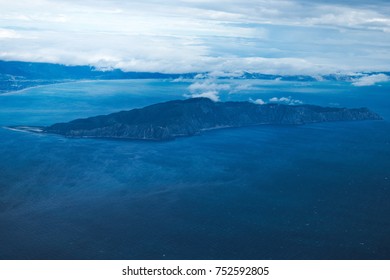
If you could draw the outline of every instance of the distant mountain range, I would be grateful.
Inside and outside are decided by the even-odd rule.
[[[309,105],[300,105],[296,106],[277,104],[268,104],[260,105],[249,102],[214,102],[206,98],[194,98],[185,100],[177,100],[160,103],[138,109],[76,120],[66,123],[60,123],[45,127],[12,127],[16,129],[42,133],[52,133],[70,137],[107,138],[142,140],[168,140],[183,136],[190,136],[198,134],[204,131],[215,129],[241,127],[259,125],[298,125],[310,123],[342,121],[381,120],[380,116],[366,108],[353,109],[324,107]]]
[[[181,74],[168,74],[158,73],[136,72],[125,72],[118,69],[114,69],[105,71],[99,70],[91,66],[70,66],[58,64],[44,63],[21,62],[15,61],[0,61],[0,93],[5,92],[19,90],[34,86],[70,81],[85,80],[102,80],[125,79],[140,79],[177,78],[181,77],[186,78],[193,78],[197,73]]]
[[[100,70],[92,66],[70,66],[59,64],[10,61],[0,61],[0,94],[6,92],[18,90],[34,86],[71,81],[84,80],[104,80],[127,79],[176,79],[181,78],[185,79],[204,78],[209,77],[208,73],[194,73],[174,74],[139,72],[126,72],[119,69]],[[256,73],[243,72],[236,75],[229,75],[217,77],[220,79],[256,79],[269,80],[298,81],[335,80],[344,80],[348,81],[352,79],[361,77],[363,74],[346,75],[336,74],[319,76],[297,75],[275,75]],[[384,74],[390,75],[390,72]]]

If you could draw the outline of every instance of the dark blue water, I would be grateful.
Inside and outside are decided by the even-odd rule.
[[[240,81],[252,84],[250,88],[234,93],[222,92],[221,100],[242,100],[288,96],[310,103],[325,105],[337,103],[341,106],[356,107],[366,106],[381,114],[386,120],[377,121],[328,123],[300,126],[267,126],[211,131],[199,136],[158,143],[135,141],[110,141],[87,139],[70,139],[49,135],[39,135],[0,129],[0,259],[390,259],[390,84],[379,87],[357,88],[341,83],[285,83],[265,84],[259,81]],[[31,89],[18,93],[0,96],[0,125],[28,124],[41,125],[130,108],[183,97],[188,91],[189,82],[175,83],[168,81],[119,81],[63,84]]]

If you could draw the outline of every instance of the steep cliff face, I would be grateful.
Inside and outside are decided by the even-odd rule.
[[[295,125],[309,123],[339,121],[380,120],[380,116],[366,108],[353,109],[322,107],[310,105],[301,105],[297,106],[274,104],[259,105],[248,102],[214,102],[206,98],[195,98],[184,100],[178,100],[155,104],[141,109],[137,109],[83,119],[79,119],[66,123],[59,123],[43,128],[43,132],[59,134],[70,137],[122,138],[129,139],[162,140],[172,139],[179,136],[189,136],[197,134],[204,130],[215,129],[225,127],[238,127],[265,124],[288,124]]]

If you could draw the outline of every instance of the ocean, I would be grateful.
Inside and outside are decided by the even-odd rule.
[[[366,87],[356,87],[346,82],[295,82],[248,80],[216,80],[205,82],[186,80],[123,80],[119,81],[87,81],[48,85],[0,95],[0,222],[0,259],[305,259],[390,259],[390,83]],[[314,124],[298,126],[263,126],[209,131],[197,136],[162,142],[102,140],[98,139],[71,139],[53,135],[44,135],[9,130],[3,127],[11,125],[47,125],[74,119],[136,108],[164,101],[187,98],[194,89],[218,90],[221,101],[243,101],[261,99],[267,103],[270,99],[284,97],[292,102],[326,106],[367,107],[381,115],[384,121],[343,122]]]

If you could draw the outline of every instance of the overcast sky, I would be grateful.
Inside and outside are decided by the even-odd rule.
[[[390,1],[354,1],[350,0],[328,1],[298,0],[294,1],[230,0],[135,0],[131,1],[109,0],[0,0],[0,59],[11,60],[54,62],[76,65],[88,64],[100,67],[115,67],[132,71],[154,71],[175,73],[213,71],[249,71],[284,74],[311,74],[337,72],[380,71],[390,71]]]

